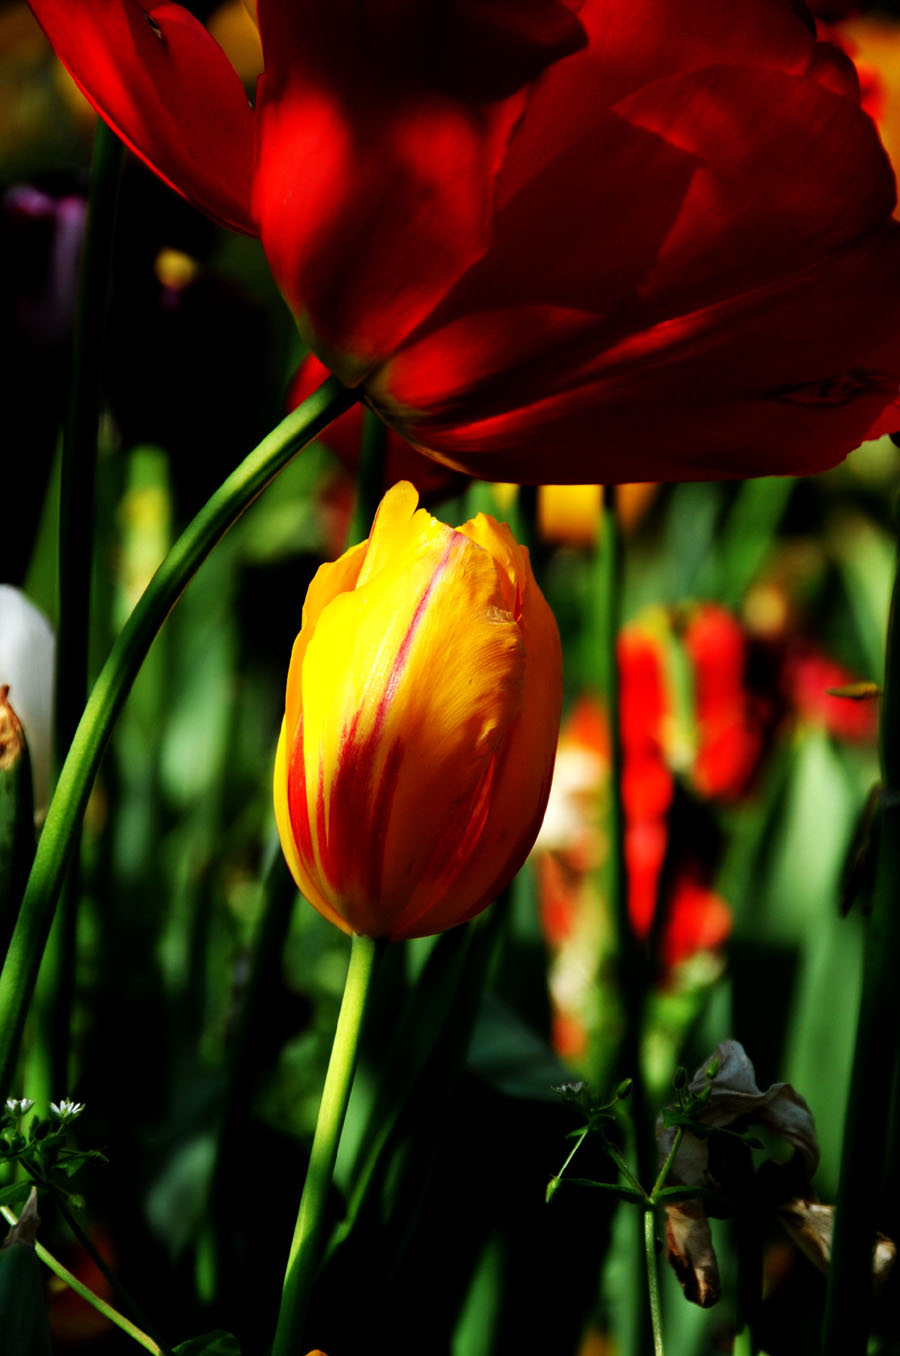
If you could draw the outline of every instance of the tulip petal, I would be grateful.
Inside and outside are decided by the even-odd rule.
[[[433,78],[426,59],[430,8],[417,5],[367,7],[352,0],[335,0],[327,7],[263,0],[258,9],[267,68],[258,86],[257,106],[262,122],[255,204],[271,269],[311,346],[346,385],[355,385],[432,310],[449,288],[485,251],[490,240],[494,180],[525,97],[479,103],[448,93]]]
[[[527,562],[527,551],[516,543],[507,527],[481,515],[458,529],[484,545],[501,565],[505,559],[516,563],[515,585],[518,598],[518,622],[525,654],[522,702],[505,735],[491,785],[490,804],[478,845],[455,880],[446,898],[429,908],[421,925],[408,915],[404,917],[404,936],[441,930],[475,916],[506,887],[522,865],[536,837],[545,812],[552,779],[556,745],[546,732],[558,730],[562,696],[562,659],[558,629],[550,609],[535,582]],[[460,916],[459,899],[472,899],[469,909]],[[532,817],[523,820],[523,806],[534,806]]]
[[[656,319],[678,315],[802,272],[832,254],[855,246],[890,217],[896,198],[893,176],[873,123],[854,104],[813,82],[773,72],[719,66],[655,82],[617,105],[617,111],[634,124],[659,135],[693,157],[697,167],[681,211],[660,252],[657,264],[641,294]]]
[[[454,0],[445,13],[446,30],[441,34],[440,51],[441,73],[446,86],[470,99],[489,100],[507,97],[536,78],[552,63],[584,46],[587,40],[584,29],[569,6],[556,0]]]
[[[307,900],[327,919],[343,931],[350,933],[349,926],[320,890],[315,879],[306,869],[303,858],[294,839],[288,795],[288,741],[286,733],[287,722],[283,721],[276,752],[274,775],[274,804],[276,824],[283,853],[296,884]]]
[[[319,616],[326,605],[342,592],[354,588],[367,551],[367,543],[363,542],[346,551],[337,561],[321,565],[310,584],[302,610],[301,629],[294,642],[289,668],[286,693],[286,719],[289,738],[293,739],[300,716],[301,704],[300,682],[304,655]]]
[[[163,0],[31,0],[31,7],[57,53],[93,106],[134,152],[172,187],[223,225],[251,234],[258,233],[251,209],[254,164],[254,115],[239,78],[217,43],[183,6]]]
[[[313,858],[303,866],[354,931],[395,937],[401,912],[417,917],[423,900],[436,901],[448,890],[475,844],[486,811],[495,753],[519,707],[523,667],[522,638],[514,620],[503,607],[497,570],[488,552],[414,508],[407,488],[386,497],[370,538],[366,577],[324,607],[306,651],[302,666],[303,775],[290,775],[288,796],[292,831],[301,856],[308,842]]]
[[[575,131],[559,154],[528,178],[514,194],[505,193],[495,215],[491,252],[471,269],[423,326],[429,332],[440,327],[445,317],[538,303],[588,312],[613,324],[622,308],[634,307],[640,285],[654,266],[664,242],[678,220],[700,159],[693,151],[669,141],[658,129],[639,126],[615,112],[595,110],[586,128]]]
[[[855,447],[897,392],[900,365],[894,322],[900,303],[900,252],[896,223],[889,223],[857,244],[782,282],[635,332],[618,343],[605,346],[603,329],[595,341],[586,315],[537,307],[466,317],[409,347],[387,366],[370,393],[385,418],[414,443],[447,464],[490,479],[537,483],[545,479],[548,446],[565,452],[554,464],[554,479],[560,482],[697,479],[733,476],[814,472],[832,466]],[[442,360],[453,379],[462,371],[472,372],[472,386],[449,386],[439,395],[434,377]],[[430,401],[420,404],[420,381]]]

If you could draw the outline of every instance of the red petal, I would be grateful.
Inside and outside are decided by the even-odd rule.
[[[436,34],[444,83],[447,88],[470,99],[489,100],[506,97],[538,77],[547,66],[583,47],[587,40],[583,27],[567,5],[556,0],[455,0],[446,12],[444,33]]]
[[[571,483],[721,478],[747,475],[808,473],[832,466],[855,447],[898,390],[900,367],[895,318],[900,310],[900,234],[890,222],[857,246],[779,284],[634,333],[615,344],[584,314],[533,307],[468,317],[404,350],[386,369],[371,393],[390,422],[446,463],[485,478],[537,482],[548,479]],[[442,364],[448,378],[442,391],[435,379]]]
[[[171,186],[212,217],[234,229],[257,234],[250,206],[254,165],[254,115],[240,81],[218,44],[183,6],[158,0],[32,0],[31,7],[58,55],[94,107],[142,160]]]
[[[778,72],[717,67],[654,83],[616,106],[622,116],[691,155],[697,167],[677,221],[659,255],[657,266],[641,291],[645,301],[660,319],[764,286],[813,266],[829,255],[853,246],[890,217],[896,198],[892,172],[873,125],[854,103],[823,88],[815,81],[787,77]]]
[[[256,205],[270,267],[312,346],[346,384],[354,385],[431,311],[454,282],[483,254],[490,240],[494,180],[523,101],[521,95],[484,105],[456,97],[440,87],[422,59],[425,7],[405,2],[376,8],[345,0],[324,7],[262,0],[258,9],[267,67],[257,94],[263,130]]]

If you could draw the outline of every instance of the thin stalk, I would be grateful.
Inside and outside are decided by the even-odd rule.
[[[662,1318],[656,1250],[655,1216],[651,1205],[644,1210],[644,1244],[650,1317],[652,1330],[654,1356],[664,1356],[662,1328]]]
[[[637,1181],[652,1181],[654,1165],[647,1129],[648,1122],[640,1057],[646,981],[646,969],[628,912],[628,884],[624,851],[625,822],[622,795],[623,756],[620,719],[618,641],[621,625],[622,547],[615,486],[603,486],[601,537],[598,553],[596,587],[596,624],[600,649],[597,659],[609,714],[610,764],[608,820],[609,858],[607,872],[607,891],[616,934],[616,944],[622,1000],[623,1031],[619,1045],[618,1073],[633,1077],[632,1112]],[[646,1348],[646,1311],[641,1304],[634,1330],[637,1352]],[[641,1241],[636,1235],[634,1246],[640,1251]]]
[[[62,765],[87,697],[95,486],[101,386],[100,381],[123,145],[101,119],[97,121],[94,141],[89,202],[80,270],[68,412],[62,443],[59,508],[57,661],[54,734],[57,766]],[[46,1042],[49,1090],[61,1096],[69,1091],[69,1058],[71,1042],[71,1014],[74,997],[74,960],[79,888],[78,852],[74,850],[58,916],[52,929],[39,983],[46,1029],[37,1039]]]
[[[589,1127],[585,1125],[585,1128],[581,1131],[567,1157],[555,1176],[557,1180],[561,1179],[569,1166],[576,1153],[580,1148],[589,1132]]]
[[[639,1149],[647,1137],[642,1134],[643,1091],[640,1067],[640,1035],[643,1018],[645,970],[628,912],[628,885],[624,852],[625,825],[622,798],[623,758],[620,715],[618,641],[621,624],[621,537],[617,514],[615,486],[605,486],[603,491],[601,539],[598,552],[596,594],[597,616],[595,620],[601,650],[597,658],[609,715],[610,745],[610,787],[608,812],[609,854],[607,873],[607,890],[615,927],[624,1016],[624,1031],[619,1063],[621,1070],[634,1078],[633,1095],[642,1103],[634,1109],[633,1118],[638,1134],[638,1175],[643,1180],[650,1180],[648,1156]]]
[[[669,1172],[683,1140],[685,1132],[685,1126],[680,1126],[677,1130],[670,1149],[665,1160],[660,1169],[650,1193],[650,1199],[654,1200],[659,1192],[664,1188]]]
[[[891,1096],[897,1071],[900,1042],[900,990],[896,975],[897,957],[900,953],[900,632],[900,572],[896,573],[888,629],[883,700],[879,736],[883,788],[873,904],[867,927],[860,1009],[845,1121],[832,1256],[826,1302],[821,1356],[864,1356],[867,1347],[872,1291],[872,1260],[886,1151]]]
[[[645,1201],[649,1199],[645,1190],[636,1176],[631,1170],[627,1162],[605,1135],[601,1133],[601,1140],[605,1150],[621,1174],[629,1184],[633,1191],[637,1193],[640,1199]]]
[[[244,511],[299,450],[351,404],[356,397],[332,378],[277,426],[221,485],[180,536],[154,575],[113,646],[93,688],[64,765],[48,814],[0,979],[0,1102],[9,1095],[26,1014],[52,920],[58,894],[97,770],[114,723],[153,640],[187,584],[208,554]]]
[[[385,488],[385,471],[388,430],[382,420],[367,408],[364,413],[362,438],[357,481],[357,493],[348,536],[348,547],[366,539]]]
[[[60,1279],[84,1300],[146,1350],[156,1356],[168,1356],[168,1349],[162,1347],[133,1323],[85,1285],[66,1268],[39,1242],[35,1242],[35,1251],[40,1261]],[[0,1213],[12,1226],[17,1222],[17,1218],[13,1212],[6,1207],[0,1207]]]
[[[95,477],[100,404],[100,378],[118,192],[123,146],[103,121],[98,121],[92,158],[90,195],[80,269],[69,405],[62,446],[59,517],[57,671],[55,739],[58,764],[62,763],[86,700]]]
[[[377,960],[383,945],[370,938],[354,935],[342,1002],[321,1100],[309,1163],[288,1260],[272,1356],[294,1356],[305,1348],[303,1337],[308,1306],[321,1257],[321,1240],[330,1186],[354,1074],[363,1019]]]
[[[71,1232],[85,1250],[98,1270],[126,1307],[130,1309],[134,1316],[150,1333],[163,1351],[169,1351],[155,1330],[155,1326],[134,1299],[128,1290],[111,1269],[103,1256],[68,1207],[64,1196],[54,1184],[46,1181],[33,1172],[27,1163],[23,1165],[40,1187],[49,1191],[55,1204]]]

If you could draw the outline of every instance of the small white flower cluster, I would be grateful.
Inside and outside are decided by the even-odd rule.
[[[58,1103],[50,1103],[50,1113],[62,1122],[73,1120],[84,1110],[84,1104],[78,1103],[67,1098]]]
[[[5,1104],[7,1112],[14,1117],[18,1118],[25,1115],[34,1105],[34,1100],[26,1098],[17,1099],[15,1098],[8,1098]]]

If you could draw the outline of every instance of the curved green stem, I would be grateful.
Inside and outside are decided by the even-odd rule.
[[[125,1307],[131,1310],[135,1318],[149,1331],[149,1335],[163,1353],[168,1353],[169,1349],[155,1330],[155,1326],[145,1314],[124,1285],[114,1273],[99,1250],[68,1207],[64,1195],[53,1183],[37,1177],[26,1161],[26,1170],[34,1177],[40,1187],[48,1191],[61,1215],[70,1230],[89,1256],[97,1269],[107,1282],[114,1293],[118,1294]]]
[[[156,635],[187,584],[207,555],[257,496],[299,450],[349,407],[356,397],[332,378],[274,429],[213,494],[168,553],[127,621],[96,681],[66,759],[48,815],[0,979],[0,1102],[9,1094],[24,1023],[63,876],[109,734],[138,671]]]
[[[320,1105],[310,1159],[288,1260],[272,1356],[295,1356],[306,1348],[302,1339],[307,1310],[320,1258],[320,1245],[327,1201],[354,1073],[362,1024],[376,964],[382,945],[371,938],[354,935],[342,1002]]]
[[[35,1242],[35,1251],[41,1262],[84,1300],[146,1350],[156,1356],[165,1356],[165,1349],[123,1315],[87,1287],[38,1242]],[[6,1207],[0,1207],[0,1214],[13,1226],[17,1221],[15,1214]]]

